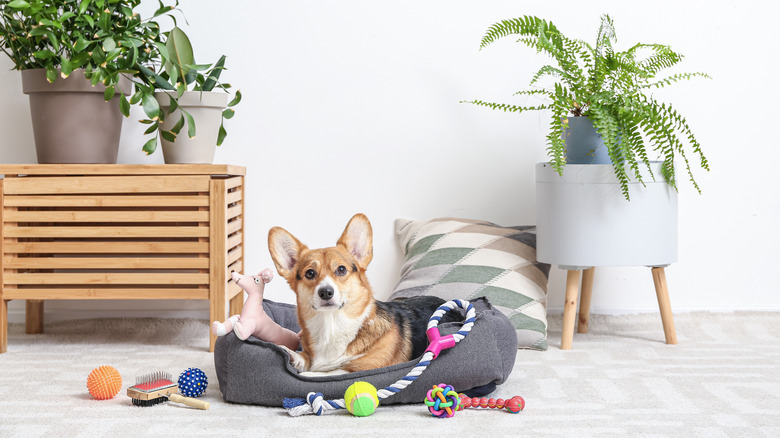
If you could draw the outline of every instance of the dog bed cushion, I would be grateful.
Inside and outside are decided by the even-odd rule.
[[[326,399],[342,399],[348,386],[357,381],[367,381],[379,389],[389,386],[408,374],[417,364],[420,358],[383,368],[336,375],[311,377],[302,375],[290,365],[288,353],[277,345],[251,337],[244,341],[239,340],[232,332],[217,339],[214,355],[217,377],[224,400],[228,402],[269,406],[282,406],[283,398],[305,398],[309,392],[321,392]],[[513,368],[517,350],[516,332],[508,318],[490,305],[486,299],[471,300],[476,310],[476,321],[470,333],[454,347],[443,351],[414,382],[403,390],[382,401],[381,404],[422,403],[429,388],[445,382],[461,392],[473,389],[477,392],[489,392],[507,379]],[[266,300],[262,305],[269,316],[279,324],[296,332],[300,330],[297,321],[295,306]],[[463,325],[459,322],[441,323],[439,329],[442,335],[455,333]]]
[[[401,277],[389,299],[425,295],[436,296],[445,300],[460,298],[471,300],[483,296],[488,297],[493,305],[510,319],[517,332],[518,348],[547,350],[546,294],[550,265],[536,261],[536,228],[532,226],[505,227],[484,221],[450,218],[414,221],[399,218],[395,222],[396,238],[406,258],[401,269]]]

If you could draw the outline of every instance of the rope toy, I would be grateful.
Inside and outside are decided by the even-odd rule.
[[[433,385],[426,395],[424,402],[433,416],[441,418],[448,418],[453,417],[456,411],[460,409],[460,397],[453,387],[445,384]]]
[[[520,396],[515,396],[508,400],[488,398],[477,398],[479,397],[470,398],[464,394],[460,394],[459,404],[457,410],[461,410],[467,408],[478,408],[505,409],[511,413],[516,414],[525,408],[525,400]]]
[[[501,409],[505,408],[510,413],[516,414],[525,408],[525,400],[520,396],[515,396],[508,400],[488,398],[481,398],[477,397],[471,398],[464,394],[458,394],[451,385],[444,384],[434,385],[428,392],[424,401],[432,415],[439,418],[449,418],[454,416],[455,412],[468,408],[484,408]]]
[[[419,362],[407,375],[391,385],[376,392],[380,402],[385,399],[403,390],[420,376],[435,358],[440,354],[441,350],[451,348],[467,336],[474,324],[476,316],[476,310],[468,300],[456,299],[442,304],[432,315],[429,320],[426,332],[429,341],[429,345]],[[310,414],[320,415],[332,411],[346,408],[344,399],[332,400],[325,400],[323,394],[316,392],[309,392],[305,399],[295,398],[284,398],[283,407],[287,409],[290,416],[300,416]],[[437,327],[443,315],[456,307],[466,310],[466,316],[463,325],[457,333],[442,337]]]

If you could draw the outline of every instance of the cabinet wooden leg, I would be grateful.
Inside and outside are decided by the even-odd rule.
[[[561,344],[561,349],[566,350],[571,349],[573,339],[574,327],[575,323],[580,279],[580,271],[576,270],[568,270],[565,297],[564,309]]]
[[[595,271],[595,267],[590,267],[592,268],[585,269],[582,274],[582,283],[580,295],[579,311],[579,315],[577,329],[577,333],[588,333],[589,325],[589,315],[590,311],[593,285]]]
[[[209,265],[210,277],[209,291],[210,309],[210,319],[209,324],[214,321],[224,321],[226,317],[227,306],[228,302],[227,291],[229,277],[227,271],[228,267],[226,254],[227,250],[227,215],[225,207],[227,191],[226,180],[220,179],[211,179],[209,187],[210,206],[209,221],[209,241],[210,261]],[[217,337],[209,330],[209,351],[213,353]]]
[[[0,354],[7,352],[7,326],[8,322],[7,309],[7,301],[0,296]]]
[[[656,291],[664,332],[667,345],[668,344],[677,344],[676,332],[674,324],[673,317],[664,268],[662,267],[652,268],[653,279]]]
[[[210,303],[210,315],[209,328],[212,321],[224,321],[226,318],[226,304],[227,300],[223,291],[223,293],[211,298]],[[213,352],[217,337],[209,330],[209,336],[210,340],[209,351]]]
[[[244,296],[243,291],[230,299],[228,316],[239,314],[242,312],[244,300]]]
[[[25,330],[27,334],[38,334],[43,333],[43,321],[44,301],[40,300],[26,300],[26,311]]]

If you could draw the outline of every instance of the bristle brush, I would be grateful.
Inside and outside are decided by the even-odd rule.
[[[134,386],[128,387],[127,391],[127,395],[132,399],[132,403],[137,406],[150,406],[170,400],[177,403],[181,403],[192,407],[205,410],[209,409],[209,403],[204,401],[178,394],[178,385],[172,381],[172,377],[170,373],[159,371],[138,377]]]

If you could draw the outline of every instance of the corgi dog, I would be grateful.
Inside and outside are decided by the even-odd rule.
[[[269,232],[268,241],[270,254],[278,272],[288,283],[296,295],[298,320],[301,328],[300,337],[302,351],[295,352],[287,348],[292,366],[300,372],[336,374],[384,367],[411,360],[422,355],[429,346],[425,332],[429,318],[444,301],[436,297],[428,296],[385,302],[375,300],[365,272],[372,259],[372,227],[364,214],[357,214],[351,218],[334,248],[310,249],[282,227],[274,227]],[[451,310],[441,321],[456,319]]]

